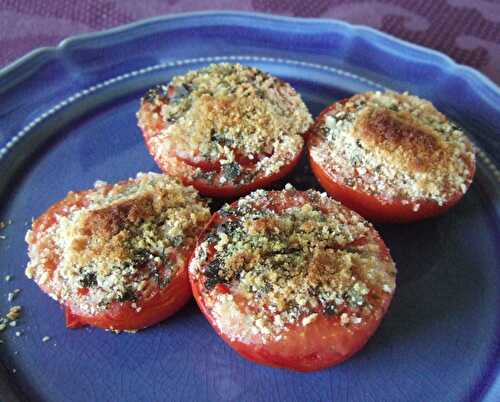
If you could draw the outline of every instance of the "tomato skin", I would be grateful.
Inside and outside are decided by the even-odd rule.
[[[400,200],[387,201],[359,189],[354,189],[337,180],[326,170],[318,163],[312,157],[311,149],[316,141],[320,141],[319,137],[315,135],[315,130],[319,125],[326,114],[327,114],[339,104],[345,103],[350,99],[342,99],[324,109],[317,118],[307,135],[307,149],[309,164],[314,175],[320,184],[326,191],[331,196],[370,221],[377,223],[409,223],[438,216],[444,213],[460,201],[463,196],[462,192],[458,192],[449,197],[447,201],[440,206],[435,200],[424,199],[413,202],[404,203]],[[475,163],[470,168],[470,174],[468,178],[470,184],[475,173]]]
[[[215,185],[207,180],[201,179],[191,179],[187,177],[177,177],[186,185],[191,185],[196,188],[201,195],[210,197],[223,198],[232,198],[247,194],[259,188],[265,188],[282,179],[292,172],[299,162],[304,152],[304,145],[301,150],[286,164],[281,167],[278,171],[268,176],[258,177],[249,183],[237,185],[231,184],[221,184]],[[151,140],[153,133],[143,128],[142,132],[148,151],[152,156],[158,166],[163,172],[174,176],[179,176],[173,172],[171,166],[155,154]],[[204,162],[193,164],[187,163],[177,156],[176,158],[180,164],[199,167],[205,170],[217,169],[219,163],[212,163]],[[241,158],[243,163],[249,164],[246,161]]]
[[[89,325],[106,329],[111,329],[119,331],[128,330],[139,330],[156,324],[166,319],[183,307],[191,298],[192,294],[188,279],[187,264],[183,268],[178,270],[167,287],[161,290],[152,297],[146,300],[136,302],[137,306],[141,308],[139,312],[132,306],[132,302],[114,302],[105,310],[92,315],[87,315],[79,311],[77,306],[66,306],[66,312],[69,308],[72,320],[68,321],[68,314],[66,314],[67,324],[67,328],[77,328],[85,325]]]
[[[215,186],[204,180],[196,179],[187,183],[192,185],[203,195],[211,197],[226,198],[232,198],[246,194],[247,194],[257,189],[265,188],[282,179],[292,172],[299,162],[304,152],[303,149],[287,164],[281,167],[279,171],[271,175],[263,177],[260,177],[249,183],[241,185],[225,185]]]
[[[307,372],[321,370],[343,362],[362,349],[378,327],[391,302],[392,295],[385,296],[382,308],[375,314],[363,323],[352,328],[342,327],[340,323],[321,315],[312,323],[305,327],[295,327],[292,335],[279,341],[271,340],[264,343],[244,343],[230,338],[220,330],[203,301],[200,291],[202,285],[190,276],[191,284],[194,298],[200,309],[216,332],[226,343],[243,357],[253,362],[277,368],[285,368],[296,371]],[[309,340],[308,344],[303,342]]]
[[[68,302],[63,305],[65,312],[66,326],[73,329],[87,325],[119,331],[128,330],[132,331],[142,329],[164,320],[180,309],[191,299],[192,295],[188,278],[187,265],[193,247],[179,250],[179,254],[183,257],[186,262],[183,266],[178,268],[168,285],[163,288],[159,288],[146,299],[140,299],[135,302],[136,308],[132,307],[132,301],[120,302],[115,302],[109,305],[107,309],[91,314],[81,311],[76,302]],[[75,206],[80,207],[85,205],[84,198],[91,190],[73,192],[63,199],[49,207],[46,212],[38,217],[33,224],[33,235],[37,238],[39,232],[49,228],[56,223],[55,215],[64,215],[69,207]],[[46,294],[57,294],[58,290],[50,280],[38,285]],[[54,259],[48,259],[44,268],[51,276],[59,263]],[[82,288],[80,294],[85,294],[88,289]]]
[[[392,301],[393,293],[376,292],[376,301],[370,314],[359,324],[348,326],[342,326],[338,316],[329,316],[318,310],[318,317],[311,323],[305,326],[298,324],[288,327],[289,331],[282,332],[282,339],[266,338],[258,334],[251,341],[245,342],[232,338],[219,327],[210,309],[205,303],[203,295],[204,287],[202,280],[203,276],[196,277],[190,273],[189,278],[194,298],[200,309],[218,335],[232,348],[243,357],[256,363],[278,368],[284,368],[296,371],[305,372],[321,370],[343,362],[361,350],[379,326]],[[378,235],[374,240],[379,249],[379,258],[384,261],[391,261],[390,251]],[[217,211],[207,224],[203,232],[197,237],[199,246],[212,226],[223,220]],[[284,205],[273,205],[272,209],[276,211],[301,204],[293,200]],[[219,284],[214,287],[214,291],[220,294],[230,293],[229,288],[223,284]],[[275,192],[269,192],[267,198],[272,205],[276,199]],[[232,202],[231,207],[235,207],[236,202]],[[194,258],[194,252],[190,259]],[[353,245],[359,243],[355,241]]]
[[[85,323],[80,320],[79,316],[73,314],[70,308],[65,306],[64,311],[65,315],[66,327],[72,329],[80,328],[86,325]]]
[[[441,215],[457,203],[462,197],[461,193],[456,194],[447,202],[440,206],[437,202],[424,200],[417,203],[420,205],[417,211],[414,210],[416,203],[410,203],[404,204],[398,200],[390,202],[383,202],[377,197],[361,191],[352,188],[336,181],[317,163],[314,160],[309,152],[309,162],[313,173],[320,184],[327,192],[330,195],[348,207],[354,210],[367,219],[379,223],[409,223]]]

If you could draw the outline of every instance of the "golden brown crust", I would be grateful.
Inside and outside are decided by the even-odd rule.
[[[361,322],[361,317],[371,309],[371,299],[394,292],[396,269],[385,247],[372,227],[358,215],[331,199],[314,191],[300,192],[288,187],[287,191],[277,192],[257,191],[239,200],[236,205],[226,206],[212,224],[209,232],[201,239],[190,265],[190,274],[203,284],[204,303],[215,312],[216,320],[218,314],[237,314],[235,308],[242,308],[254,323],[254,330],[276,335],[289,325],[303,322],[308,323],[319,314],[351,316],[356,322]],[[216,283],[230,287],[230,298],[216,290]],[[235,307],[233,298],[243,300],[244,307]],[[214,247],[215,255],[209,252]]]
[[[152,294],[167,285],[173,275],[185,264],[184,251],[193,247],[196,236],[211,215],[193,188],[183,186],[176,180],[167,176],[150,173],[138,175],[138,178],[112,185],[99,185],[95,189],[77,193],[70,193],[66,199],[57,204],[34,222],[32,231],[28,231],[26,238],[29,246],[30,261],[25,273],[59,301],[74,303],[80,310],[91,314],[114,301],[137,301],[142,293]]]
[[[138,116],[139,125],[145,134],[146,142],[156,161],[169,168],[169,172],[188,179],[203,176],[204,170],[191,167],[184,161],[218,163],[222,165],[222,175],[213,177],[220,185],[231,182],[242,184],[252,181],[256,176],[268,176],[279,171],[282,166],[293,159],[303,148],[303,136],[312,122],[309,112],[299,96],[290,85],[257,69],[237,64],[216,64],[176,77],[167,85],[161,86],[144,97]],[[255,162],[251,168],[246,164],[240,164],[239,157]],[[232,166],[225,174],[224,165]]]
[[[384,202],[400,201],[404,203],[417,203],[421,201],[433,201],[441,205],[458,194],[465,193],[471,182],[475,166],[475,157],[473,147],[462,130],[452,123],[429,102],[411,95],[392,92],[370,92],[356,95],[345,101],[336,103],[329,111],[322,115],[316,127],[316,133],[310,144],[310,156],[318,164],[336,181],[376,196]]]
[[[419,172],[428,171],[435,168],[441,161],[442,148],[438,138],[432,130],[419,124],[406,112],[398,114],[388,109],[378,109],[366,108],[359,113],[353,133],[354,137],[361,139],[368,149],[376,149],[384,154],[386,159],[410,171]]]

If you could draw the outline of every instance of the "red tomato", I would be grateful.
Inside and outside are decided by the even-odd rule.
[[[132,307],[132,302],[114,302],[105,310],[92,315],[89,315],[79,311],[78,306],[66,306],[65,310],[66,324],[68,328],[76,328],[87,325],[120,331],[125,330],[136,330],[146,328],[162,321],[166,319],[182,308],[192,297],[187,274],[187,264],[175,274],[168,286],[155,292],[153,295],[135,302],[137,307]],[[140,308],[139,313],[136,308]]]
[[[402,203],[401,200],[395,200],[388,202],[366,192],[354,189],[336,180],[319,164],[309,155],[309,162],[313,173],[320,184],[330,195],[348,207],[354,210],[364,217],[373,221],[381,223],[407,223],[440,215],[456,204],[461,199],[463,194],[457,193],[441,206],[435,202],[427,200],[421,200],[418,202]],[[418,205],[418,210],[415,211]]]
[[[226,198],[242,195],[259,188],[268,186],[284,177],[296,166],[303,152],[303,136],[313,121],[300,97],[289,84],[256,69],[240,65],[214,64],[175,78],[167,85],[160,85],[150,89],[142,99],[138,119],[147,148],[162,171],[179,178],[186,184],[191,184],[203,195]]]
[[[257,175],[252,182],[239,185],[222,185],[214,186],[212,182],[201,179],[194,179],[191,183],[201,194],[212,197],[232,198],[249,193],[254,190],[261,188],[265,188],[282,179],[292,172],[299,162],[303,154],[303,150],[295,155],[293,159],[286,164],[282,166],[278,172],[267,176],[261,175]]]
[[[333,168],[336,162],[333,158],[325,164],[326,158],[315,159],[312,149],[323,147],[327,141],[326,136],[321,133],[321,129],[324,125],[326,116],[332,112],[342,110],[351,99],[344,99],[327,107],[317,118],[308,135],[308,156],[312,171],[323,188],[333,197],[371,221],[383,223],[400,223],[411,222],[440,215],[456,204],[461,199],[465,192],[462,188],[451,191],[445,189],[438,195],[445,200],[439,203],[434,199],[422,197],[410,201],[404,196],[387,197],[383,192],[379,194],[374,193],[368,189],[368,184],[363,181],[365,177],[369,177],[372,172],[368,170],[364,177],[356,174],[346,174],[341,167]],[[475,172],[475,162],[472,150],[472,146],[465,137],[463,141],[468,152],[459,157],[464,160],[468,170],[465,179],[466,187],[470,186]],[[389,127],[385,138],[396,138],[400,133],[392,134]],[[346,183],[353,178],[358,180],[356,188],[354,188]],[[386,183],[388,187],[392,187],[390,183]],[[421,141],[420,137],[415,142]]]
[[[243,195],[260,188],[265,188],[282,179],[292,172],[299,162],[303,154],[303,147],[290,159],[285,162],[276,172],[269,174],[260,173],[255,175],[253,179],[249,182],[237,184],[229,183],[221,183],[222,173],[220,162],[215,162],[199,161],[195,162],[175,155],[163,155],[158,149],[162,146],[155,139],[154,133],[150,130],[142,129],[143,136],[147,147],[150,153],[161,170],[166,173],[180,178],[184,184],[193,186],[204,196],[223,198],[232,198]],[[259,160],[268,155],[256,155],[252,161],[245,156],[241,156],[236,159],[241,167],[248,172],[253,172],[256,164]],[[190,177],[192,167],[199,168],[210,176],[210,178],[196,177]],[[150,107],[146,104],[143,108]]]
[[[66,323],[68,328],[76,328],[87,325],[120,331],[125,330],[138,330],[155,324],[169,317],[186,304],[191,299],[191,291],[187,271],[187,264],[194,245],[193,241],[190,245],[181,245],[169,256],[173,272],[166,270],[164,261],[155,266],[155,273],[159,273],[161,280],[171,274],[165,286],[151,277],[145,276],[147,284],[141,291],[137,291],[133,299],[120,301],[113,300],[103,308],[81,309],[79,296],[89,295],[90,288],[82,284],[73,297],[68,299],[60,299],[65,311]],[[53,279],[57,272],[60,262],[60,253],[55,242],[48,234],[61,217],[67,216],[69,211],[85,207],[88,203],[86,196],[96,190],[90,190],[74,193],[69,193],[67,197],[52,206],[43,214],[34,221],[31,233],[27,236],[32,259],[31,252],[44,256],[37,265],[36,272],[32,274],[35,280],[44,292],[55,297],[61,293],[62,283]],[[184,263],[176,267],[176,262],[181,256]],[[114,219],[115,215],[108,215],[104,219]],[[48,279],[40,280],[44,273]],[[130,213],[136,213],[133,206]],[[127,208],[126,204],[117,208]],[[145,270],[151,269],[146,266]]]
[[[256,300],[252,294],[241,294],[238,275],[229,282],[206,285],[212,278],[208,273],[210,264],[222,258],[224,251],[217,251],[215,237],[225,225],[238,225],[246,219],[238,211],[238,202],[223,211],[214,214],[199,238],[197,247],[190,262],[189,275],[194,297],[200,308],[212,326],[225,342],[244,357],[257,363],[300,371],[311,371],[326,368],[344,361],[362,348],[377,328],[389,306],[394,290],[394,266],[388,250],[374,229],[370,226],[362,236],[337,248],[339,252],[356,249],[365,250],[372,246],[373,257],[380,262],[380,269],[390,277],[391,291],[381,286],[371,286],[366,298],[367,308],[347,304],[336,306],[337,312],[328,315],[321,306],[312,308],[314,320],[305,325],[304,316],[300,316],[295,322],[286,324],[284,329],[275,336],[268,336],[264,333],[250,331],[250,335],[240,335],[249,332],[248,323],[254,312],[267,314],[269,322],[275,322],[276,317],[267,304],[260,310],[255,306]],[[284,192],[268,192],[261,195],[258,201],[243,205],[242,209],[248,208],[249,204],[254,211],[274,211],[273,219],[277,219],[291,207],[300,207],[309,203],[328,215],[341,213],[352,218],[352,222],[363,222],[362,218],[326,197],[321,197],[315,192],[300,192],[292,190]],[[235,302],[231,309],[221,309],[216,306],[220,296],[225,300],[228,296]],[[357,314],[363,316],[355,325],[341,322],[344,315]],[[247,276],[255,273],[251,264],[242,269]],[[249,255],[258,255],[262,250],[249,250]],[[225,250],[231,247],[231,233],[228,242],[223,246]],[[274,230],[272,239],[281,238]],[[262,267],[262,261],[254,263]],[[276,267],[278,275],[282,267]],[[242,237],[246,238],[249,234],[245,232]],[[228,320],[232,320],[232,325],[227,325]]]

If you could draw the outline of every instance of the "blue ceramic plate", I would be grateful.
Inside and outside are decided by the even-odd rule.
[[[294,19],[235,13],[201,13],[153,19],[109,31],[66,40],[56,48],[39,49],[0,72],[0,218],[13,221],[1,234],[7,238],[0,240],[0,308],[3,315],[9,308],[7,293],[16,288],[23,289],[12,303],[23,305],[24,312],[16,327],[1,333],[0,358],[5,369],[0,378],[3,400],[88,401],[420,401],[500,400],[499,359],[500,355],[499,174],[495,167],[500,155],[500,90],[484,77],[442,55],[400,41],[370,29],[334,21]],[[479,148],[478,168],[474,184],[463,200],[444,217],[416,224],[380,227],[399,269],[397,294],[383,324],[364,350],[342,365],[316,373],[303,374],[259,366],[242,359],[218,338],[193,303],[164,323],[137,334],[115,334],[95,329],[65,330],[62,310],[22,273],[27,261],[24,234],[32,219],[71,190],[88,188],[98,179],[114,181],[157,168],[145,148],[134,118],[141,96],[151,85],[168,80],[174,75],[218,61],[240,62],[258,67],[293,83],[314,115],[332,101],[357,92],[380,89],[406,90],[432,100],[441,110],[466,128]],[[303,164],[290,179],[300,188],[316,186]],[[14,275],[10,282],[2,280],[5,274]]]

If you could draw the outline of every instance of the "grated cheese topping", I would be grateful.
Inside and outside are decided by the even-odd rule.
[[[393,92],[370,92],[354,96],[345,102],[336,103],[334,107],[324,115],[316,129],[316,137],[312,140],[310,150],[311,157],[324,168],[336,181],[376,196],[387,203],[398,199],[404,202],[413,202],[425,199],[435,200],[440,206],[455,195],[465,193],[471,183],[475,164],[475,158],[473,146],[461,129],[451,122],[428,101],[405,93],[401,94]]]
[[[154,173],[140,174],[136,178],[110,186],[99,181],[94,189],[78,193],[71,192],[65,199],[35,221],[26,236],[30,260],[26,269],[26,275],[34,280],[55,299],[63,303],[70,303],[85,313],[92,314],[107,307],[112,302],[131,302],[140,311],[140,302],[166,287],[175,273],[185,265],[185,254],[194,244],[196,235],[211,216],[209,210],[192,187],[186,187],[171,177]]]
[[[258,176],[267,176],[276,172],[300,152],[304,144],[303,135],[312,123],[312,118],[298,93],[287,83],[255,68],[234,64],[217,64],[173,78],[169,84],[157,86],[149,91],[143,99],[138,116],[139,126],[143,131],[155,159],[168,168],[170,173],[184,177],[201,178],[223,185],[229,183],[248,183]],[[215,164],[210,168],[204,169],[194,166],[203,161]]]
[[[354,324],[359,324],[379,306],[381,298],[391,296],[395,289],[395,266],[390,256],[381,247],[378,235],[370,224],[358,215],[327,196],[314,191],[300,192],[287,185],[287,190],[276,192],[256,191],[240,200],[233,206],[227,205],[222,208],[210,231],[201,238],[190,265],[190,274],[202,284],[202,294],[206,307],[212,311],[215,321],[224,333],[243,342],[249,342],[254,336],[267,337],[280,337],[291,325],[308,326],[321,314],[336,317],[341,325],[347,325],[346,317]],[[228,292],[219,290],[221,285],[228,288]]]

